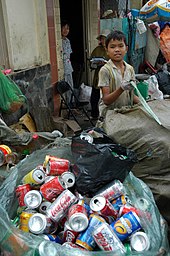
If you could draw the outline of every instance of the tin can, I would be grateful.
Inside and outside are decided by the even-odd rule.
[[[25,184],[29,183],[30,184],[42,184],[44,182],[45,178],[45,173],[42,165],[40,165],[38,166],[30,172],[23,177],[22,182]]]
[[[93,143],[93,136],[91,134],[84,132],[83,131],[80,135],[80,139],[83,140],[84,140],[91,144]]]
[[[28,222],[29,222],[30,217],[34,215],[36,213],[37,213],[35,210],[27,209],[21,213],[20,216],[19,225],[19,229],[25,232],[29,232]]]
[[[127,213],[133,211],[131,212],[135,212],[138,216],[139,212],[137,208],[133,206],[128,204],[125,204],[121,206],[119,212],[118,217],[119,217]]]
[[[41,242],[36,250],[35,249],[34,256],[45,256],[50,255],[48,256],[52,255],[59,256],[58,249],[54,244],[49,242],[50,241],[45,240]]]
[[[36,213],[32,216],[31,216],[28,222],[28,227],[30,232],[34,234],[42,234],[42,233],[46,234],[54,232],[56,232],[57,228],[57,224],[53,222],[50,218],[43,214],[39,213]]]
[[[23,184],[25,185],[21,185],[17,186],[16,191],[15,189],[16,196],[18,200],[19,206],[21,207],[26,206],[24,200],[24,198],[27,192],[29,192],[31,189],[31,185],[29,184]]]
[[[30,209],[35,209],[39,207],[42,202],[42,197],[39,191],[35,190],[30,190],[32,191],[27,192],[25,196],[24,197],[24,202],[26,206]]]
[[[141,252],[149,250],[150,246],[150,242],[148,237],[146,233],[144,232],[140,232],[140,231],[135,233],[130,237],[130,241],[131,249],[135,251]]]
[[[108,223],[101,223],[93,232],[93,237],[96,243],[99,247],[101,250],[106,251],[117,251],[119,248],[123,254],[124,253],[126,252],[126,251],[122,243],[115,233],[114,233],[112,229]]]
[[[43,214],[46,214],[46,212],[48,208],[51,204],[52,203],[48,201],[44,201],[40,204],[39,208],[39,212]]]
[[[63,180],[60,176],[56,176],[56,177],[47,182],[42,185],[41,184],[40,191],[42,195],[46,200],[51,201],[54,199],[65,190],[65,184]]]
[[[79,234],[76,240],[76,244],[77,244],[86,249],[90,251],[94,250],[96,246],[96,243],[93,237],[93,232],[97,227],[100,224],[104,222],[105,222],[104,218],[96,214],[91,214],[89,220],[89,224],[87,229]]]
[[[65,184],[65,187],[68,188],[73,187],[75,183],[75,175],[71,172],[64,172],[61,176],[61,177],[63,180]]]
[[[46,183],[56,177],[57,176],[46,176],[44,182],[45,183]]]
[[[149,203],[147,199],[140,197],[139,199],[138,197],[135,203],[136,207],[143,211],[147,211],[149,208]]]
[[[64,242],[70,242],[74,243],[75,242],[77,237],[79,233],[79,232],[74,231],[70,226],[68,221],[65,222],[64,231]]]
[[[92,211],[96,212],[101,215],[109,217],[108,216],[114,217],[116,219],[117,217],[119,212],[113,208],[112,204],[103,196],[99,195],[97,195],[93,197],[90,201],[90,207]]]
[[[49,155],[48,154],[45,158],[43,165],[46,171],[46,174],[49,175],[59,176],[65,172],[67,172],[69,170],[70,166],[70,161],[66,159],[61,158]]]
[[[84,201],[86,200],[83,199],[79,199],[78,204],[84,206],[86,210],[88,216],[93,213],[93,212],[90,207],[88,203]]]
[[[11,148],[6,145],[2,144],[1,146],[0,144],[0,166],[4,165],[6,162],[6,157],[7,155],[12,153],[11,149],[9,149]]]
[[[121,196],[117,198],[112,201],[111,202],[112,205],[115,210],[119,211],[121,206],[126,204],[127,202],[127,197],[124,195]]]
[[[11,152],[11,153],[6,155],[5,158],[5,162],[8,164],[13,164],[13,165],[17,162],[18,156],[19,155],[15,152]]]
[[[140,219],[139,218],[135,212],[128,212],[122,216],[114,222],[110,224],[110,225],[115,233],[121,241],[123,241],[127,238],[129,237],[135,232],[141,229]]]
[[[77,201],[77,199],[75,195],[67,189],[63,191],[51,205],[47,210],[47,214],[53,221],[57,222],[66,215],[67,212],[70,206]]]
[[[115,180],[105,186],[96,193],[96,195],[100,195],[99,194],[103,196],[110,201],[112,201],[112,200],[125,194],[126,194],[125,189],[125,188],[122,182],[118,180]]]
[[[72,248],[81,250],[85,251],[86,249],[81,247],[81,246],[78,245],[73,243],[74,242],[65,242],[61,245],[64,247],[68,248]]]
[[[62,233],[64,232],[59,232],[61,233],[56,234],[58,235],[54,234],[39,234],[38,237],[41,237],[45,239],[46,240],[61,244],[63,243],[63,234]]]
[[[70,226],[72,230],[79,232],[81,232],[87,228],[89,220],[88,219],[87,213],[85,207],[83,205],[75,204],[71,206],[68,211],[68,221]]]

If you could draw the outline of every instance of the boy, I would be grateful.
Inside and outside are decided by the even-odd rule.
[[[116,31],[110,32],[105,41],[107,53],[109,57],[109,61],[100,69],[99,74],[99,80],[98,85],[101,89],[102,94],[102,98],[99,106],[100,116],[103,116],[103,110],[109,106],[110,109],[118,108],[129,105],[133,103],[138,103],[139,101],[138,97],[134,95],[133,91],[133,87],[130,83],[131,80],[135,81],[135,73],[133,67],[124,61],[124,57],[127,52],[128,46],[127,48],[126,38],[124,34],[120,31]]]

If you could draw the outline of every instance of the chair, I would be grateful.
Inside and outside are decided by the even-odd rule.
[[[81,125],[76,116],[74,112],[75,109],[77,109],[81,111],[83,115],[83,112],[93,127],[94,126],[95,126],[93,122],[90,118],[86,109],[84,108],[90,103],[88,102],[83,102],[79,101],[78,97],[77,96],[72,88],[66,81],[62,80],[63,81],[58,81],[56,84],[56,89],[60,96],[61,96],[61,100],[59,112],[59,116],[61,116],[61,112],[64,108],[65,109],[68,111],[68,120],[70,117],[70,113],[74,119],[81,128]],[[68,103],[65,98],[65,93],[69,91],[71,91],[71,100],[69,104]],[[73,107],[73,102],[72,104],[73,99],[74,98],[75,107]]]

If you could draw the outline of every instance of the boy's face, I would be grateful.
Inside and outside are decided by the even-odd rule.
[[[122,40],[118,41],[120,40],[114,40],[112,38],[108,45],[107,49],[107,53],[109,57],[112,61],[119,62],[121,62],[124,58],[124,57],[127,52],[128,47],[126,46],[124,41]]]

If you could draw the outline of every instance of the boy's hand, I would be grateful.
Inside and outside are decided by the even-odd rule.
[[[130,81],[126,82],[128,81],[122,81],[121,86],[122,89],[125,90],[129,90],[129,91],[133,90],[134,87],[132,86]]]

